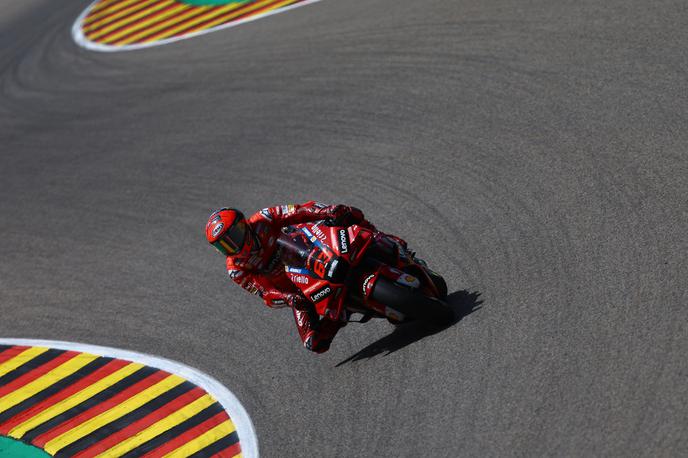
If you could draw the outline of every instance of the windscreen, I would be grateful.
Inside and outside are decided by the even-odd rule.
[[[277,242],[279,247],[280,257],[283,264],[290,267],[305,268],[310,253],[315,249],[317,249],[307,238],[302,232],[295,232],[288,235],[282,235],[279,237]]]

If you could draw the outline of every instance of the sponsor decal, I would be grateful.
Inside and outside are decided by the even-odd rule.
[[[275,299],[270,303],[274,306],[281,305],[286,305],[286,301],[283,299]]]
[[[364,296],[366,296],[368,291],[369,285],[371,281],[375,276],[375,274],[371,274],[365,279],[362,285],[362,291]]]
[[[280,206],[280,211],[281,209],[282,214],[287,215],[294,213],[296,210],[296,209],[295,205],[290,205],[284,205]]]
[[[234,270],[228,270],[228,274],[231,279],[234,280],[241,277],[243,273],[242,271],[237,269],[232,269]]]
[[[285,266],[285,271],[291,273],[305,275],[310,275],[311,272],[307,269]]]
[[[339,260],[338,259],[334,259],[332,262],[328,271],[328,277],[330,277],[331,278],[339,262]]]
[[[306,314],[306,312],[301,311],[294,309],[296,313],[297,321],[297,322],[299,326],[300,327],[304,326]]]
[[[212,237],[217,237],[220,232],[224,229],[224,224],[222,223],[220,223],[214,227],[212,231]]]
[[[308,284],[309,282],[309,278],[305,276],[301,275],[290,275],[292,282],[299,284]]]
[[[325,287],[321,289],[315,293],[310,295],[311,300],[315,303],[319,302],[320,301],[329,296],[332,292],[332,290],[330,286],[325,286]]]
[[[349,246],[349,242],[348,231],[345,229],[340,229],[339,232],[339,239],[340,251],[343,255],[344,254],[348,253]]]
[[[415,277],[411,275],[405,274],[404,274],[396,280],[397,283],[411,287],[416,288],[420,286],[420,280]]]
[[[271,221],[272,221],[272,217],[268,208],[267,208],[260,210],[260,213],[266,220]]]
[[[312,252],[308,260],[309,264],[316,276],[322,278],[326,278],[326,271],[328,264],[329,258],[325,252],[321,251],[316,252]]]
[[[326,234],[317,226],[319,225],[313,225],[312,227],[313,231],[317,237],[321,242],[325,242],[326,238]]]
[[[315,242],[317,239],[315,235],[310,231],[306,228],[305,227],[301,228],[302,232],[306,235],[311,242]]]
[[[262,288],[260,288],[260,286],[253,282],[247,282],[247,284],[243,287],[252,294],[254,294],[262,297],[262,292],[263,294]]]

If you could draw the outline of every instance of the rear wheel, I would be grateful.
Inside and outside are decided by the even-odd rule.
[[[417,290],[399,285],[381,277],[376,283],[371,295],[372,299],[404,315],[404,321],[409,320],[418,320],[430,323],[439,326],[448,324],[452,322],[454,318],[454,314],[447,304],[438,299],[426,296]]]

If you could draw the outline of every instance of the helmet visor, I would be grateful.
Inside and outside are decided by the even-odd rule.
[[[234,255],[240,252],[244,245],[247,231],[247,227],[245,221],[241,220],[236,222],[215,242],[213,244],[217,249],[226,255]]]

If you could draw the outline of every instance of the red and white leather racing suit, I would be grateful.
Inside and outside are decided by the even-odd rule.
[[[281,232],[281,227],[320,220],[335,216],[336,207],[324,205],[313,201],[300,205],[286,205],[266,208],[256,213],[246,220],[254,236],[247,237],[246,246],[239,254],[227,257],[226,264],[229,277],[246,290],[261,297],[269,307],[276,308],[291,306],[301,340],[307,349],[320,353],[327,351],[334,337],[340,328],[345,325],[346,321],[335,321],[328,318],[318,316],[312,303],[292,283],[287,275],[278,255],[276,241]],[[356,209],[359,215],[357,224],[375,230],[374,226],[365,220],[362,213]]]

